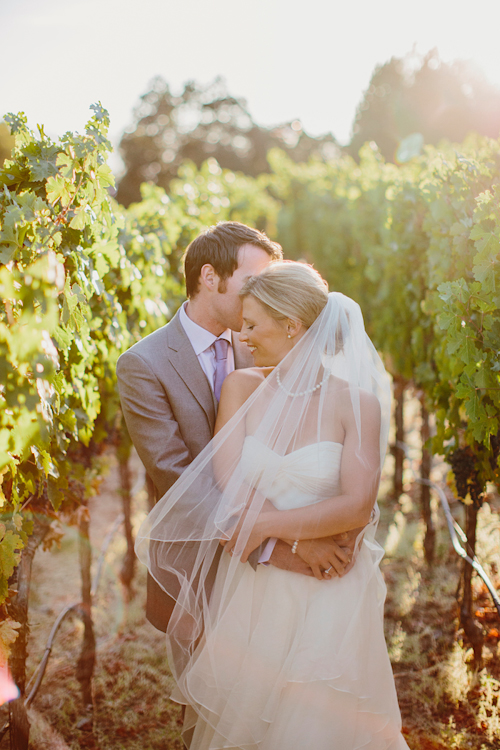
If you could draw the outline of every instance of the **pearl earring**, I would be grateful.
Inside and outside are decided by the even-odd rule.
[[[289,338],[291,338],[291,334],[289,333],[288,332],[287,338],[291,339]]]

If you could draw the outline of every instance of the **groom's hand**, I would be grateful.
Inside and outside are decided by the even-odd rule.
[[[347,568],[351,563],[354,544],[350,547],[348,534],[338,534],[336,539],[330,536],[319,539],[302,539],[297,545],[297,555],[303,559],[310,567],[314,575],[319,581],[344,575]]]
[[[366,527],[359,527],[341,535],[333,536],[332,539],[341,545],[343,549],[349,552],[350,560],[344,569],[342,575],[346,575],[354,566],[359,553],[360,545],[358,545],[358,549],[355,551],[356,540],[360,534],[364,533]],[[338,539],[343,536],[342,540]]]

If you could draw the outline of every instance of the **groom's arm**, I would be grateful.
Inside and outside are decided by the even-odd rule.
[[[121,405],[128,431],[139,456],[154,484],[160,498],[172,486],[192,460],[190,453],[183,439],[177,422],[163,388],[147,363],[141,356],[129,350],[118,359],[117,368],[118,383]]]

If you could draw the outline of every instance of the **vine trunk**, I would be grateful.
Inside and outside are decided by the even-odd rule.
[[[28,611],[32,566],[34,554],[50,528],[51,520],[46,516],[35,514],[33,532],[21,554],[21,559],[10,584],[18,590],[9,606],[9,615],[22,626],[19,629],[17,638],[12,647],[9,662],[12,677],[20,692],[20,697],[10,703],[9,707],[10,723],[10,742],[11,750],[28,750],[30,727],[25,703],[27,647],[29,634]]]
[[[421,489],[421,505],[422,517],[425,523],[424,552],[426,562],[430,565],[434,562],[436,533],[433,522],[431,508],[431,500],[429,483],[432,464],[432,456],[428,448],[430,436],[429,414],[425,402],[425,397],[422,392],[420,396],[421,412],[421,434],[422,454],[420,474],[422,480]]]

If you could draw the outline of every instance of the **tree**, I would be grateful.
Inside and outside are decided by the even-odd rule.
[[[141,102],[135,113],[135,124],[124,133],[119,146],[127,169],[119,184],[116,198],[124,205],[140,200],[140,184],[145,181],[154,183],[167,189],[171,179],[175,177],[181,162],[189,158],[199,167],[209,157],[215,158],[221,167],[254,176],[269,171],[266,152],[273,147],[280,147],[296,161],[305,161],[314,153],[325,159],[335,158],[341,150],[332,134],[316,138],[307,135],[298,120],[272,128],[265,128],[256,124],[249,113],[244,100],[235,98],[228,93],[225,82],[219,77],[205,87],[194,82],[187,82],[181,95],[174,95],[165,81],[158,77],[153,82],[151,90],[141,97]]]
[[[462,142],[469,132],[474,132],[497,139],[500,132],[500,90],[488,83],[482,74],[470,63],[458,61],[448,64],[441,61],[436,50],[432,50],[422,58],[413,52],[403,58],[394,58],[375,69],[370,84],[357,110],[352,137],[348,150],[356,159],[360,147],[367,141],[375,141],[386,160],[397,161],[398,148],[403,140],[413,134],[421,134],[421,143],[436,144],[444,138],[454,142]]]

